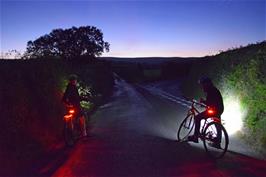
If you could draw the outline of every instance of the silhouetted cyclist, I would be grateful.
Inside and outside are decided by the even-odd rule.
[[[80,124],[82,130],[83,136],[87,136],[87,134],[85,126],[85,118],[83,114],[80,102],[83,101],[88,101],[89,99],[85,97],[80,96],[78,91],[77,84],[77,75],[72,74],[72,75],[69,76],[69,82],[66,89],[62,100],[66,105],[73,106],[77,114],[77,118],[79,118]]]
[[[209,77],[201,77],[199,80],[199,84],[200,84],[203,90],[206,94],[206,100],[205,100],[201,98],[200,101],[200,102],[205,104],[214,110],[214,114],[211,116],[214,117],[220,118],[224,110],[223,99],[220,92],[213,84],[213,83]],[[200,128],[200,123],[202,119],[205,119],[210,117],[210,114],[209,116],[206,109],[204,112],[202,112],[195,116],[195,126],[194,135],[188,137],[188,140],[193,142],[198,143],[199,132]],[[217,131],[217,137],[212,145],[213,146],[217,148],[220,148],[221,138],[221,131],[219,128]]]

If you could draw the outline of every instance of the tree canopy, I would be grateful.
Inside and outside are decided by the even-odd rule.
[[[27,44],[27,49],[24,55],[24,58],[35,58],[50,57],[73,58],[83,56],[87,56],[94,57],[102,55],[103,51],[109,52],[109,46],[111,45],[103,40],[103,34],[101,30],[93,26],[82,26],[78,28],[74,27],[67,29],[55,29],[49,34],[44,35],[40,37],[34,41],[29,41]]]

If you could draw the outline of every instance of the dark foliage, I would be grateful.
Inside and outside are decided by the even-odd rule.
[[[74,60],[56,60],[47,58],[45,59],[14,60],[0,60],[0,74],[1,78],[0,83],[0,109],[1,113],[0,136],[0,176],[27,176],[24,172],[29,171],[34,161],[38,167],[40,159],[48,154],[50,149],[59,144],[63,139],[62,135],[63,125],[63,121],[62,117],[65,111],[64,106],[61,100],[68,81],[69,74],[77,74],[84,85],[88,86],[94,91],[96,95],[100,95],[99,100],[100,103],[111,94],[113,85],[113,77],[111,69],[108,63],[95,60],[87,60],[77,58]],[[30,176],[36,176],[32,174]]]
[[[27,50],[25,53],[23,58],[37,58],[50,57],[69,58],[73,58],[83,56],[88,56],[92,57],[99,56],[105,51],[109,52],[109,43],[103,40],[103,34],[101,30],[93,26],[82,26],[78,28],[74,27],[67,29],[55,29],[49,34],[44,35],[40,37],[34,41],[29,41],[27,44]]]

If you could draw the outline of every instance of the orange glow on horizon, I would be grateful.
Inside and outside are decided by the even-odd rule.
[[[132,58],[151,57],[201,57],[218,54],[218,51],[194,51],[194,52],[191,50],[180,51],[176,50],[164,51],[153,49],[155,50],[139,50],[139,52],[136,48],[136,50],[125,50],[113,52],[111,50],[109,53],[105,53],[101,56],[104,57],[111,57],[128,58]]]

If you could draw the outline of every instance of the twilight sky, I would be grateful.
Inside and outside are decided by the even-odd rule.
[[[0,38],[1,43],[0,48],[2,53],[12,49],[16,49],[20,51],[25,51],[27,42],[49,33],[54,29],[59,28],[66,28],[90,25],[95,26],[103,31],[104,36],[104,40],[110,43],[110,52],[102,56],[110,56],[122,57],[177,56],[182,57],[211,55],[217,53],[221,50],[266,40],[266,0],[190,0],[186,1],[176,0],[126,0],[93,0],[95,1],[83,0],[78,1],[64,0],[0,0],[1,17]]]

